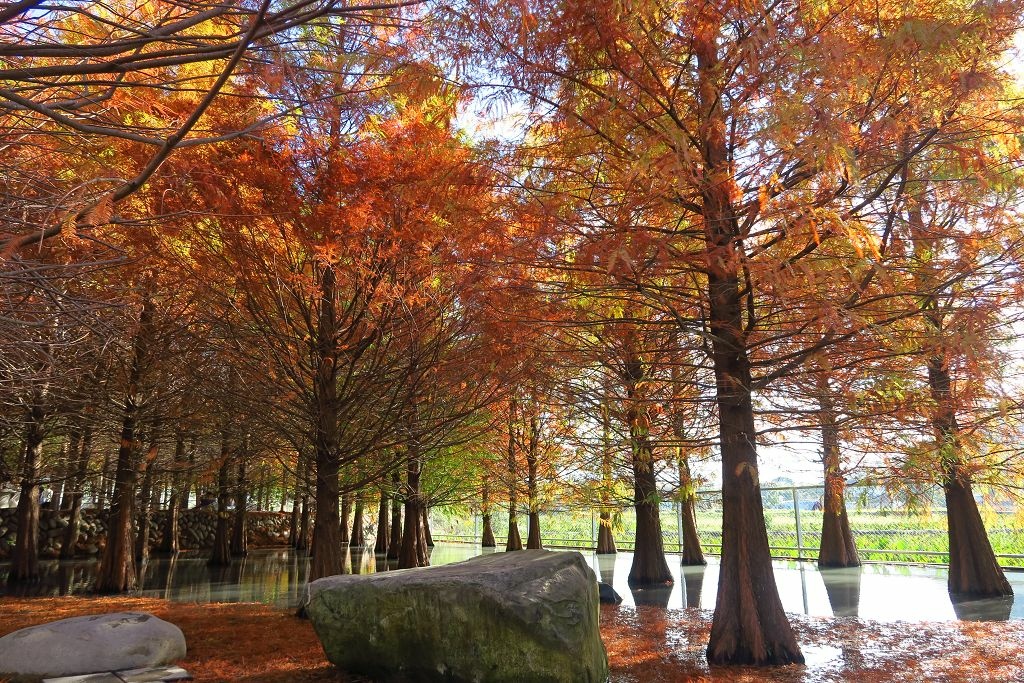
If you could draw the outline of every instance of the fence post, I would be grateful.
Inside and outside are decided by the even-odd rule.
[[[598,535],[597,523],[597,519],[594,508],[590,507],[592,525],[591,526],[592,535],[591,536],[591,545],[596,551]]]
[[[479,516],[474,510],[473,517],[473,536],[472,543],[476,543],[480,538],[479,529]]]
[[[799,493],[795,485],[791,489],[795,520],[796,532],[797,559],[803,559],[803,543],[799,502]]]

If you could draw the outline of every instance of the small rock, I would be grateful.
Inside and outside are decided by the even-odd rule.
[[[620,604],[623,600],[622,598],[612,586],[603,582],[598,582],[600,603],[611,604]]]
[[[150,614],[138,612],[124,612],[71,618],[19,630],[0,638],[0,674],[45,677],[68,676],[165,665],[186,657],[185,637],[179,628]]]

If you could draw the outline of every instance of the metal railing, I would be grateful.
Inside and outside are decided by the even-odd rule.
[[[912,505],[905,499],[892,498],[878,486],[849,486],[846,491],[847,510],[860,557],[865,561],[925,564],[944,564],[948,562],[948,541],[945,512],[938,497],[917,497]],[[817,560],[823,517],[820,507],[824,491],[822,486],[763,487],[761,496],[772,557],[807,560]],[[991,542],[1001,565],[1011,568],[1024,568],[1024,510],[1017,509],[1009,501],[987,500],[980,504]],[[596,548],[599,518],[598,506],[547,510],[540,513],[542,536],[545,546],[590,549]],[[431,530],[435,539],[458,542],[478,542],[482,531],[480,514],[464,508],[435,509],[431,510]],[[704,551],[713,555],[720,552],[722,519],[721,491],[705,490],[697,492],[696,511],[697,529]],[[678,503],[662,502],[661,507],[661,525],[666,552],[680,552],[682,548],[682,513]],[[631,551],[635,541],[635,518],[632,508],[626,507],[614,511],[612,527],[617,548]],[[506,543],[508,527],[507,507],[492,510],[492,528],[499,546]],[[527,527],[526,509],[518,512],[518,522],[521,535],[525,542]]]

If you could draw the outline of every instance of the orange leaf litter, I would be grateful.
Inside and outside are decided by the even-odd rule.
[[[702,658],[710,627],[710,613],[693,609],[667,610],[656,607],[619,608],[602,605],[601,631],[608,652],[613,683],[660,681],[774,681],[793,682],[846,681],[862,683],[889,681],[1024,681],[1024,622],[946,622],[885,624],[844,617],[829,619],[790,615],[809,664],[763,669],[736,667],[710,669]],[[256,603],[174,603],[155,598],[119,597],[61,597],[57,598],[0,598],[0,635],[34,624],[80,615],[118,611],[147,611],[179,626],[185,634],[189,653],[181,663],[198,681],[333,682],[362,683],[369,679],[342,673],[327,662],[309,622],[284,611]]]

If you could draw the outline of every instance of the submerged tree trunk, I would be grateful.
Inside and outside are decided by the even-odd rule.
[[[231,564],[230,530],[231,518],[231,513],[228,508],[231,499],[230,478],[231,459],[227,433],[222,435],[221,462],[218,472],[218,486],[217,515],[213,545],[211,556],[208,561],[208,566],[226,566]]]
[[[392,474],[392,484],[393,492],[391,502],[391,514],[390,537],[388,542],[387,555],[387,560],[398,560],[401,551],[403,532],[402,520],[403,500],[400,494],[401,486],[401,475],[396,469]]]
[[[423,525],[423,501],[420,485],[421,464],[418,451],[411,445],[407,468],[407,491],[405,503],[404,525],[401,550],[399,556],[399,568],[407,568],[425,566],[429,566],[429,557]]]
[[[134,590],[137,586],[137,579],[132,531],[137,476],[136,453],[136,429],[139,406],[140,383],[149,359],[149,347],[153,332],[153,319],[154,305],[150,297],[145,297],[141,311],[139,328],[135,338],[123,414],[121,436],[115,472],[114,489],[107,526],[107,541],[97,574],[95,591],[101,593],[116,593]]]
[[[389,497],[385,489],[381,487],[379,500],[377,526],[374,549],[375,554],[387,554],[389,538]]]
[[[84,498],[84,489],[88,473],[88,467],[91,455],[92,445],[92,425],[86,425],[81,433],[77,433],[73,440],[77,446],[78,452],[71,487],[70,505],[68,521],[68,525],[65,530],[60,555],[61,561],[75,558],[81,523],[81,514]]]
[[[822,568],[842,568],[860,566],[860,561],[845,504],[845,480],[841,470],[839,436],[836,413],[827,376],[823,372],[818,381],[819,418],[823,451],[824,489],[822,530],[818,564]]]
[[[634,505],[636,516],[636,533],[633,559],[628,579],[629,585],[639,587],[673,583],[673,579],[665,556],[660,517],[660,500],[654,467],[654,455],[649,437],[649,407],[641,390],[646,374],[643,362],[637,355],[626,359],[624,379],[626,383],[627,399],[626,421],[629,429],[632,454],[631,458],[634,482]]]
[[[17,530],[16,540],[11,556],[11,565],[8,575],[8,583],[38,580],[39,522],[40,511],[39,502],[39,473],[42,457],[45,411],[40,393],[28,411],[19,500],[16,510]]]
[[[248,491],[247,468],[246,459],[248,452],[248,436],[244,442],[242,455],[238,463],[235,500],[236,504],[230,546],[231,555],[235,557],[245,557],[248,553],[247,537]]]

